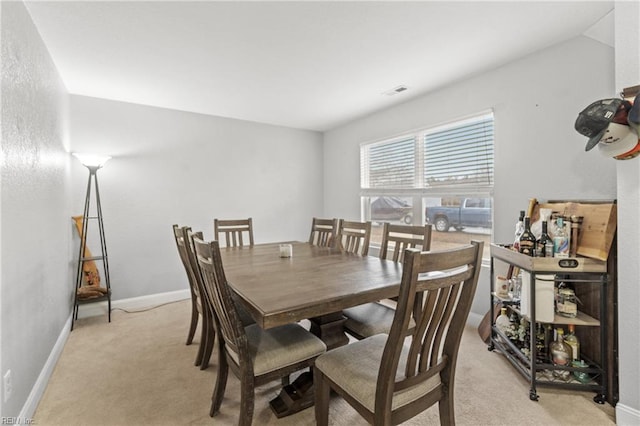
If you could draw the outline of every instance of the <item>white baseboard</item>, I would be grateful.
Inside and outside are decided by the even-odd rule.
[[[36,409],[47,386],[49,379],[62,352],[70,332],[70,329],[72,318],[71,314],[65,323],[61,332],[54,346],[29,395],[19,415],[19,419],[32,419]]]
[[[45,390],[55,367],[69,336],[72,318],[72,313],[65,323],[60,334],[21,411],[19,417],[22,419],[32,419],[36,409]],[[190,290],[182,290],[113,301],[112,302],[112,308],[133,309],[139,309],[182,300],[191,298]],[[107,303],[100,302],[93,304],[88,304],[79,306],[78,318],[84,318],[99,315],[107,315]]]
[[[616,407],[616,424],[622,426],[635,426],[640,425],[640,410],[629,407],[619,403],[617,403],[615,409]]]
[[[483,315],[478,314],[473,312],[470,312],[467,321],[467,325],[475,327],[479,326],[482,319],[483,319]]]

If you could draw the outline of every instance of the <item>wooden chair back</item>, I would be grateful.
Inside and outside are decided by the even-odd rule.
[[[352,253],[360,254],[367,257],[369,249],[372,225],[370,221],[364,222],[360,222],[340,220],[337,233],[337,243],[339,248],[344,251]]]
[[[422,251],[429,251],[431,248],[432,225],[419,226],[390,224],[385,222],[383,226],[382,239],[379,257],[382,259],[387,259],[389,254],[389,250],[391,250],[391,259],[395,262],[402,262],[405,250],[409,248],[418,248]]]
[[[314,218],[312,220],[312,225],[309,240],[309,244],[316,245],[322,247],[333,247],[337,235],[339,224],[339,220],[336,218],[330,219]]]
[[[199,231],[194,233],[191,228],[185,227],[184,231],[185,251],[186,257],[193,275],[193,278],[197,285],[198,289],[198,293],[204,300],[205,296],[205,286],[197,260],[193,240],[195,238],[203,239],[203,233]]]
[[[243,235],[247,235],[249,242],[249,246],[254,246],[254,240],[252,218],[244,219],[235,219],[223,220],[216,218],[214,220],[214,232],[215,240],[220,241],[220,234],[224,234],[225,238],[226,246],[241,247],[245,245],[244,242]]]
[[[396,312],[383,353],[376,387],[375,406],[375,417],[384,416],[390,420],[387,424],[396,424],[406,421],[445,396],[448,400],[449,410],[440,410],[441,424],[453,424],[453,393],[455,370],[459,345],[474,296],[481,267],[483,242],[473,241],[470,245],[448,250],[425,252],[408,248],[403,259],[403,273]],[[414,386],[427,380],[439,373],[441,384],[429,394],[394,411],[391,405],[394,392]],[[412,314],[417,325],[411,339],[405,339]],[[402,356],[404,371],[396,372]]]
[[[225,275],[218,241],[205,242],[200,238],[194,237],[193,242],[198,262],[204,281],[208,300],[215,313],[214,318],[219,336],[223,339],[225,350],[233,352],[238,357],[238,364],[230,366],[234,369],[243,364],[250,370],[249,374],[253,375],[252,364],[249,359],[247,340],[244,328],[232,298],[231,290],[228,285]]]
[[[196,365],[200,365],[200,368],[204,370],[208,367],[210,358],[213,348],[216,334],[214,320],[215,314],[207,296],[207,291],[199,265],[198,265],[193,242],[194,238],[203,239],[203,232],[194,232],[189,228],[184,228],[184,233],[185,249],[188,261],[193,274],[193,279],[196,284],[198,291],[200,310],[202,316],[201,335],[200,345],[196,361]]]
[[[181,261],[186,272],[192,297],[195,297],[195,301],[197,301],[198,311],[201,312],[200,287],[196,281],[194,272],[188,258],[187,247],[187,240],[185,236],[190,229],[189,227],[180,227],[175,224],[172,226],[174,237]]]

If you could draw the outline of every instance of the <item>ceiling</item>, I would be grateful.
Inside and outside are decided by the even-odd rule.
[[[352,2],[332,1],[236,2],[202,1],[197,2],[95,1],[59,2],[26,1],[26,5],[70,93],[75,94],[311,130],[326,131],[352,120],[504,64],[556,43],[585,34],[613,44],[613,1],[553,2],[525,1],[428,1]],[[384,93],[402,85],[408,90],[389,96]]]

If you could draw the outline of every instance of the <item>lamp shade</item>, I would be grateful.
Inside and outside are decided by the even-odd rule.
[[[103,166],[108,160],[112,158],[111,156],[91,154],[81,153],[72,153],[84,166],[88,167],[99,168]]]

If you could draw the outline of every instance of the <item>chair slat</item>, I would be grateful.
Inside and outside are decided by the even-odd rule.
[[[214,218],[214,235],[216,240],[220,241],[220,234],[224,236],[225,243],[227,247],[241,247],[245,246],[243,236],[245,235],[249,238],[249,246],[254,246],[254,239],[252,218],[242,219],[222,219]]]
[[[316,245],[322,247],[330,247],[334,246],[334,241],[336,238],[338,231],[339,221],[337,218],[331,219],[314,218],[312,220],[312,225],[309,240],[309,244]]]
[[[337,234],[338,246],[344,251],[352,253],[361,254],[363,257],[368,255],[371,233],[371,222],[357,222],[353,221],[339,220],[339,224]]]

